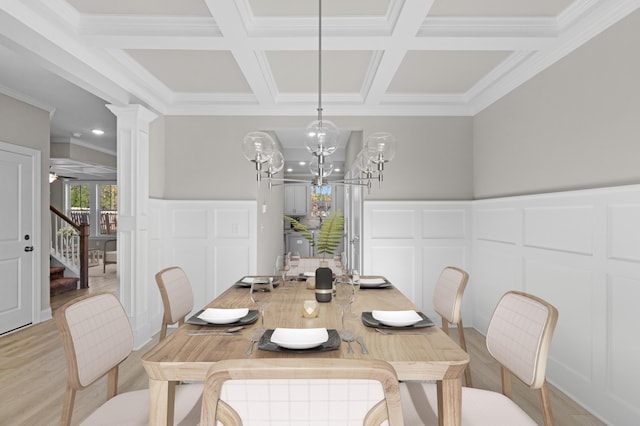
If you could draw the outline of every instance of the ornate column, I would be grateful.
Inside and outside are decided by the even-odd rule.
[[[118,260],[119,298],[130,318],[134,335],[134,345],[137,347],[145,343],[151,336],[151,330],[149,318],[149,287],[154,279],[149,276],[148,258],[149,232],[148,216],[149,168],[149,124],[158,116],[141,105],[118,106],[108,105],[108,107],[117,118],[117,172],[118,194]]]

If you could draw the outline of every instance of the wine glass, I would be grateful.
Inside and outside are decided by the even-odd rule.
[[[264,310],[266,305],[271,301],[273,294],[273,278],[270,277],[266,280],[254,279],[251,285],[250,292],[250,298],[253,303],[259,306],[261,321],[261,331],[265,331],[264,322]]]
[[[281,276],[282,280],[281,289],[285,291],[286,274],[290,269],[290,264],[289,260],[288,255],[279,255],[276,260],[276,264],[275,268],[277,273]]]
[[[337,277],[335,284],[335,298],[336,304],[340,307],[341,311],[341,322],[342,332],[346,331],[344,324],[345,311],[347,307],[352,303],[353,299],[353,286],[349,279],[345,277]]]
[[[336,276],[340,276],[344,275],[345,269],[345,265],[343,261],[342,257],[340,254],[336,254],[333,256],[333,260],[336,270]]]
[[[350,269],[348,273],[349,280],[350,280],[353,286],[353,303],[356,303],[357,293],[360,288],[360,275],[357,269]],[[349,305],[349,316],[352,317],[356,317],[357,315],[356,314],[351,312],[351,306],[353,305]]]
[[[290,253],[290,257],[289,262],[290,260],[290,266],[292,270],[292,274],[294,278],[294,280],[297,275],[296,272],[301,259],[300,254],[300,253],[295,251]]]

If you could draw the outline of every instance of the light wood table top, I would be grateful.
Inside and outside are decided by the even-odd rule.
[[[260,325],[260,319],[232,336],[211,335],[207,336],[188,336],[189,332],[196,330],[223,330],[227,327],[183,325],[142,357],[142,363],[150,379],[151,425],[172,424],[172,399],[174,382],[184,380],[203,381],[210,364],[224,359],[305,357],[326,358],[379,359],[387,361],[394,367],[400,380],[437,380],[439,393],[442,402],[439,417],[441,425],[461,425],[461,378],[469,359],[468,355],[438,327],[419,329],[425,335],[383,335],[364,325],[359,317],[362,311],[381,310],[401,310],[418,309],[399,291],[393,287],[382,289],[360,289],[351,311],[359,316],[346,320],[346,328],[362,338],[370,354],[366,355],[361,353],[359,345],[353,341],[354,354],[347,354],[347,346],[344,342],[338,350],[305,354],[272,352],[255,349],[251,355],[245,355],[252,334]],[[272,301],[265,309],[265,327],[307,328],[322,327],[340,330],[340,310],[334,302],[320,304],[319,317],[310,319],[302,315],[303,301],[315,298],[314,291],[306,289],[306,283],[288,281],[285,290],[276,289]],[[256,309],[249,299],[249,289],[232,286],[206,307],[233,308],[245,307]]]

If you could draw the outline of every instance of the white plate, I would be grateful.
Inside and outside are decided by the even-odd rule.
[[[305,272],[302,274],[306,277],[315,277],[315,271],[313,272]]]
[[[289,349],[309,349],[320,345],[326,342],[329,338],[328,333],[326,328],[309,328],[305,329],[297,328],[277,328],[272,332],[271,341],[281,347]]]
[[[198,318],[208,323],[217,324],[227,324],[235,322],[246,316],[248,313],[248,308],[229,309],[213,308],[206,308],[198,317]]]
[[[385,284],[386,282],[384,279],[380,278],[361,278],[360,280],[360,284],[370,285],[381,284]]]
[[[404,327],[414,325],[423,319],[415,310],[395,311],[379,311],[374,310],[372,313],[373,318],[383,324],[394,327]]]

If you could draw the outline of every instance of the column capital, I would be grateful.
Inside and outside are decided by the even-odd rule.
[[[155,113],[143,106],[138,104],[131,104],[126,106],[108,105],[105,106],[118,118],[118,125],[128,120],[134,120],[146,124],[150,123],[159,116]]]

